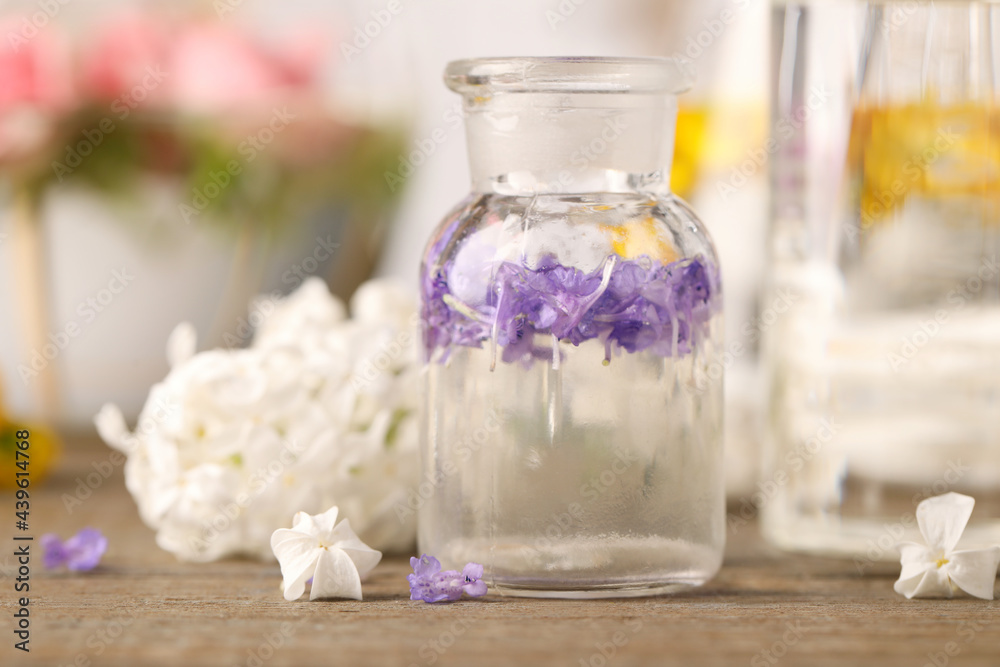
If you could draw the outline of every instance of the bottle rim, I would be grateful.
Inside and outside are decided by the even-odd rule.
[[[694,78],[690,64],[685,59],[662,57],[505,57],[465,59],[450,62],[445,69],[444,80],[449,89],[462,94],[478,96],[503,92],[518,93],[551,93],[680,94],[691,88]]]

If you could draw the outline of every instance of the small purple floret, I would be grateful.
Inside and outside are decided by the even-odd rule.
[[[99,563],[107,548],[107,539],[99,530],[91,528],[85,528],[64,542],[56,534],[45,534],[39,539],[44,551],[43,558],[43,563],[46,568],[53,569],[64,565],[69,569],[75,571],[86,571],[94,569]]]
[[[483,565],[469,562],[463,569],[462,576],[465,580],[463,587],[464,592],[471,597],[478,597],[486,594],[487,590],[486,584],[482,579],[484,571]]]
[[[429,603],[459,600],[464,593],[472,597],[478,597],[486,594],[487,586],[481,579],[483,575],[483,565],[468,562],[461,573],[454,570],[441,571],[441,563],[435,558],[424,554],[420,558],[412,557],[410,562],[414,572],[407,577],[410,584],[411,600],[422,600]]]

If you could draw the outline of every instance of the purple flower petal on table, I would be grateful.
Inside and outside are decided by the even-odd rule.
[[[483,565],[477,563],[469,562],[463,569],[462,574],[467,580],[474,581],[482,578],[484,571]]]
[[[91,528],[85,528],[65,542],[65,546],[70,555],[66,565],[70,570],[79,571],[85,571],[93,569],[98,565],[107,548],[108,543],[107,539],[99,530]]]
[[[486,594],[487,590],[486,584],[481,580],[484,570],[483,565],[469,562],[465,567],[462,572],[465,582],[462,587],[465,593],[472,597],[478,597]]]
[[[49,533],[41,536],[40,543],[43,549],[43,564],[48,569],[53,569],[59,567],[67,562],[68,554],[61,539],[55,534]]]
[[[69,569],[75,571],[86,571],[94,569],[99,563],[107,548],[107,539],[99,530],[91,528],[85,528],[64,542],[55,534],[46,534],[39,539],[44,551],[43,563],[46,568],[52,569],[65,565]]]
[[[479,597],[485,595],[487,592],[487,584],[481,580],[466,583],[463,587],[464,592],[471,597]]]
[[[415,585],[411,584],[411,600],[422,600],[428,603],[435,603],[448,599],[448,593],[442,592],[430,582],[421,582]]]
[[[410,600],[421,600],[430,603],[459,600],[465,592],[474,597],[484,595],[487,591],[485,583],[480,580],[483,573],[482,565],[471,563],[467,564],[461,573],[454,570],[440,571],[440,563],[433,557],[424,555],[419,558],[411,558],[411,565],[415,572],[407,576],[411,592]]]
[[[419,559],[411,557],[410,562],[416,576],[421,577],[425,577],[436,574],[441,571],[441,564],[436,558],[424,554]]]

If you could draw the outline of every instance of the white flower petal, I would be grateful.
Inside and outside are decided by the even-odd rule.
[[[909,599],[913,598],[918,585],[923,576],[923,570],[921,572],[913,576],[898,579],[894,584],[893,588],[896,593],[903,595]]]
[[[409,321],[415,311],[416,298],[404,282],[391,278],[380,278],[367,281],[356,290],[350,302],[351,313],[355,320],[365,323],[392,323],[403,324]]]
[[[349,520],[345,519],[335,527],[331,535],[334,546],[346,552],[356,567],[360,578],[364,579],[367,575],[380,561],[382,557],[381,552],[373,549],[361,541],[350,527]]]
[[[271,543],[272,549],[280,564],[284,585],[284,598],[290,601],[298,599],[304,592],[306,581],[313,575],[322,551],[314,537],[288,529],[280,529],[271,536]]]
[[[295,514],[293,518],[293,523],[292,530],[317,537],[321,534],[314,521],[314,517],[305,512],[300,511]]]
[[[101,438],[108,445],[121,452],[127,453],[126,438],[130,435],[127,426],[121,411],[116,404],[106,403],[94,418],[94,423]]]
[[[255,332],[252,347],[261,348],[288,343],[296,343],[307,349],[311,349],[317,346],[326,334],[344,321],[346,313],[345,305],[330,293],[326,283],[318,277],[311,277],[290,295],[269,304],[270,314],[264,313],[265,319]]]
[[[332,541],[330,536],[334,533],[339,511],[339,507],[335,505],[325,512],[311,517],[315,523],[318,533],[326,545]]]
[[[183,322],[176,327],[169,336],[167,344],[167,356],[168,362],[171,368],[176,368],[193,357],[196,351],[197,336],[196,331],[193,325],[187,322]]]
[[[922,573],[905,581],[901,579],[894,584],[894,590],[908,598],[951,598],[954,594],[954,590],[945,569],[931,566]]]
[[[164,518],[180,497],[180,487],[175,484],[165,488],[145,490],[145,499],[139,501],[140,507],[140,513],[144,521],[152,527],[158,529],[162,527]]]
[[[910,580],[926,571],[930,567],[934,566],[934,560],[932,550],[925,545],[913,543],[902,543],[896,546],[901,555],[901,563],[902,567],[899,579],[899,581]]]
[[[937,547],[950,552],[957,544],[966,526],[974,508],[975,500],[971,497],[952,492],[923,500],[917,507],[916,516],[920,530],[928,545]]]
[[[947,566],[949,574],[954,584],[969,594],[982,599],[992,600],[998,565],[1000,565],[1000,547],[993,547],[988,549],[968,550],[953,552],[948,555],[949,562]]]
[[[337,548],[328,548],[320,550],[320,555],[315,568],[310,596],[310,600],[325,598],[348,598],[358,600],[362,600],[361,582],[357,568],[348,554]]]
[[[138,504],[141,516],[147,524],[156,529],[161,529],[163,517],[168,513],[180,496],[180,484],[181,474],[176,447],[172,443],[153,440],[154,445],[145,448],[139,456],[131,455],[126,465],[126,485]],[[129,474],[134,468],[133,463],[145,463],[142,476]]]

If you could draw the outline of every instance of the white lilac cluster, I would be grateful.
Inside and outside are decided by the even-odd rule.
[[[351,301],[351,318],[321,280],[311,278],[289,297],[279,300],[247,349],[195,352],[195,335],[191,325],[180,324],[168,340],[169,374],[152,388],[135,432],[129,432],[119,408],[107,404],[94,419],[103,441],[126,454],[125,479],[143,520],[155,530],[158,546],[186,560],[207,561],[235,554],[273,560],[270,536],[300,510],[315,515],[337,504],[363,541],[384,552],[410,549],[415,537],[414,516],[398,517],[393,508],[406,500],[418,477],[417,452],[418,365],[416,298],[396,283],[377,279],[362,286]]]

